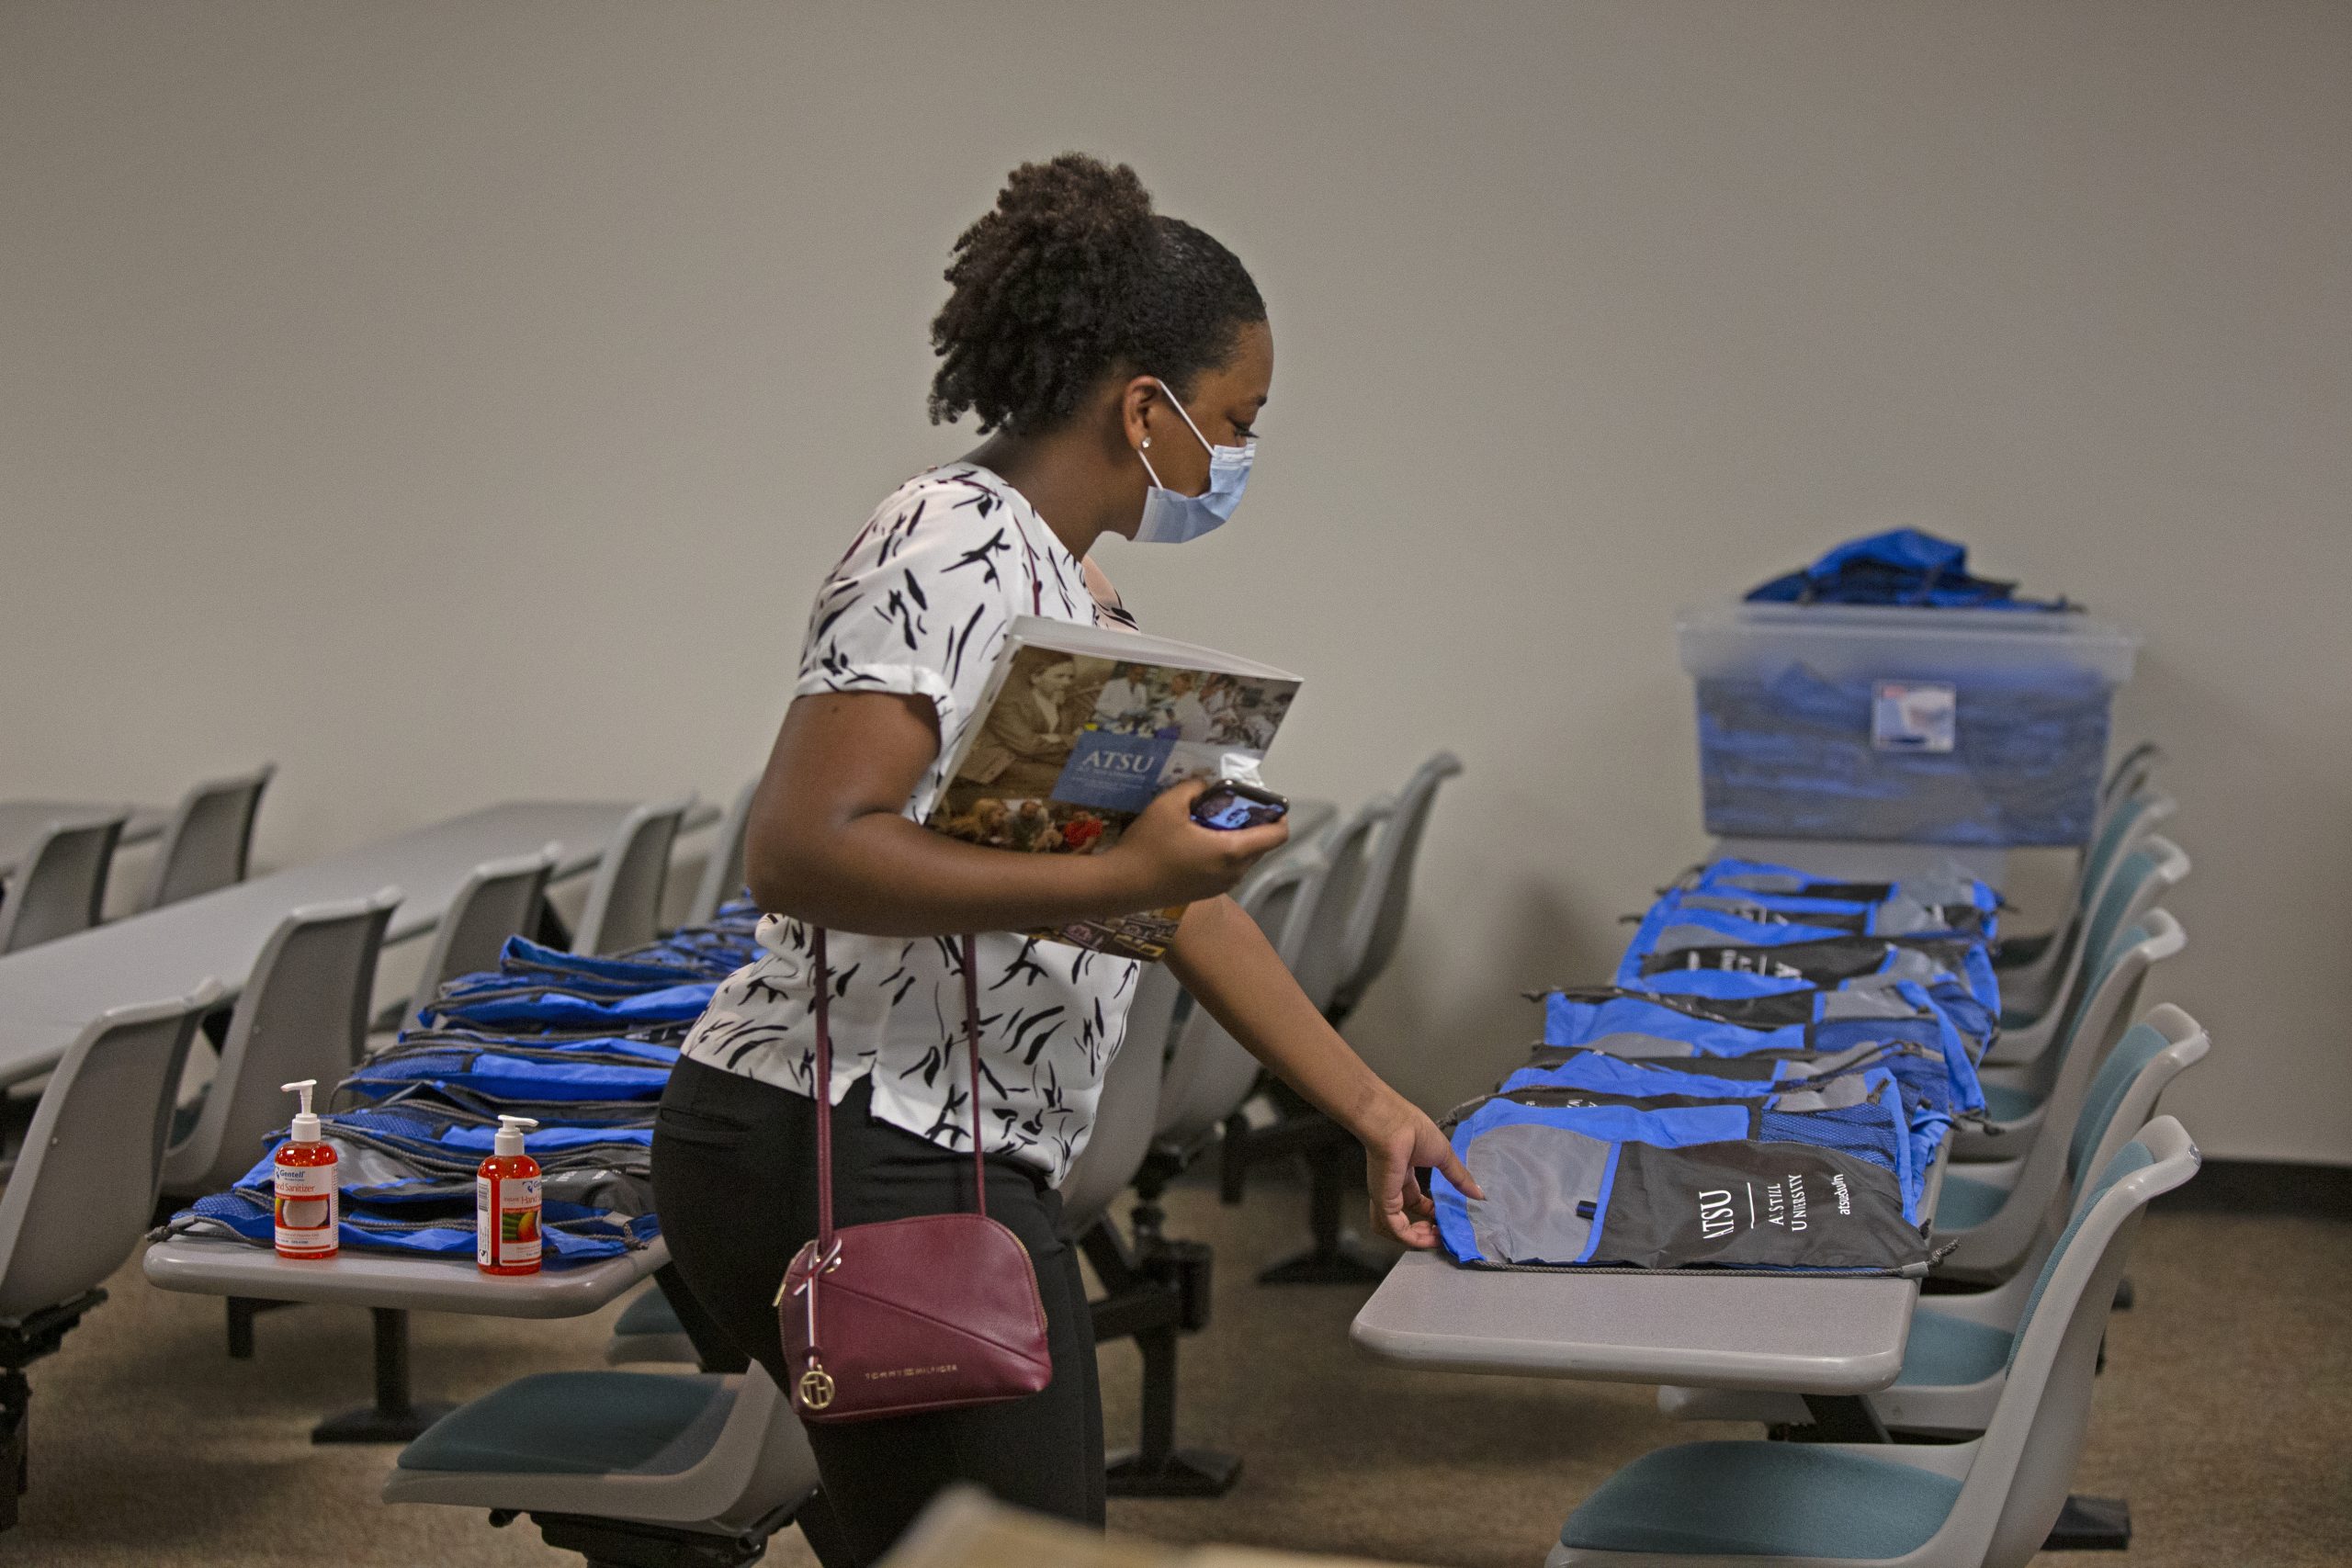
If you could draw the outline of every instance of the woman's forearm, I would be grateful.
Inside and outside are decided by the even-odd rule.
[[[1165,789],[1106,852],[1081,854],[1035,852],[961,842],[909,819],[901,811],[940,750],[936,720],[929,699],[875,693],[808,694],[792,704],[752,805],[746,840],[746,881],[762,908],[829,928],[876,935],[917,937],[1054,927],[1176,905],[1222,893],[1287,837],[1279,826],[1217,833],[1192,822],[1186,810],[1205,780]],[[1056,840],[1041,827],[1033,840],[1042,847]]]
[[[1236,1040],[1313,1104],[1359,1138],[1376,1132],[1403,1113],[1404,1103],[1321,1016],[1256,924],[1229,897],[1198,901],[1189,908],[1167,960],[1182,985]]]
[[[1133,912],[1143,901],[1113,857],[1023,852],[959,842],[893,813],[876,810],[824,833],[809,833],[771,856],[773,890],[762,907],[831,929],[888,936],[924,936],[1048,927]]]

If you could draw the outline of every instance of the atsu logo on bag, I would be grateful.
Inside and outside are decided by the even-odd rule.
[[[1699,1193],[1701,1233],[1707,1239],[1719,1239],[1731,1235],[1736,1224],[1731,1193],[1725,1190],[1713,1190]]]
[[[1801,979],[1804,977],[1802,970],[1791,964],[1765,956],[1766,950],[1723,947],[1710,950],[1694,948],[1687,952],[1683,967],[1695,971],[1712,967],[1726,972],[1750,974],[1775,978]],[[1711,965],[1706,961],[1711,955],[1714,961]]]

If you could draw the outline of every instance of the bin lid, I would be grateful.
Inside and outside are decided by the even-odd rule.
[[[1817,661],[1846,668],[1865,665],[1877,659],[1898,660],[1906,664],[1993,665],[2009,669],[2048,663],[2091,670],[2118,686],[2131,677],[2140,637],[2122,626],[2079,613],[2006,609],[1792,604],[1735,601],[1684,608],[1677,613],[1678,640],[1684,668],[1694,675],[1729,673],[1764,661]]]

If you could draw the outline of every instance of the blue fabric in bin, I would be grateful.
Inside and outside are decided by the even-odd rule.
[[[1957,685],[1954,743],[1951,750],[1882,750],[1871,742],[1876,681],[1860,677],[1832,679],[1797,663],[1765,675],[1702,675],[1695,684],[1705,827],[1719,836],[1848,838],[1971,845],[2078,845],[2090,836],[2109,735],[2110,687],[2092,672],[2058,669],[2013,677],[1984,671]]]

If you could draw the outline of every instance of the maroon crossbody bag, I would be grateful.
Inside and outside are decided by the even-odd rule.
[[[835,1229],[832,1211],[831,986],[823,930],[813,930],[819,1234],[794,1257],[775,1300],[797,1410],[807,1423],[848,1422],[959,1408],[1025,1396],[1046,1388],[1052,1372],[1046,1322],[1033,1262],[1017,1235],[987,1215],[980,1108],[976,944],[969,935],[963,939],[966,1042],[971,1063],[969,1102],[976,1212],[925,1215]]]

